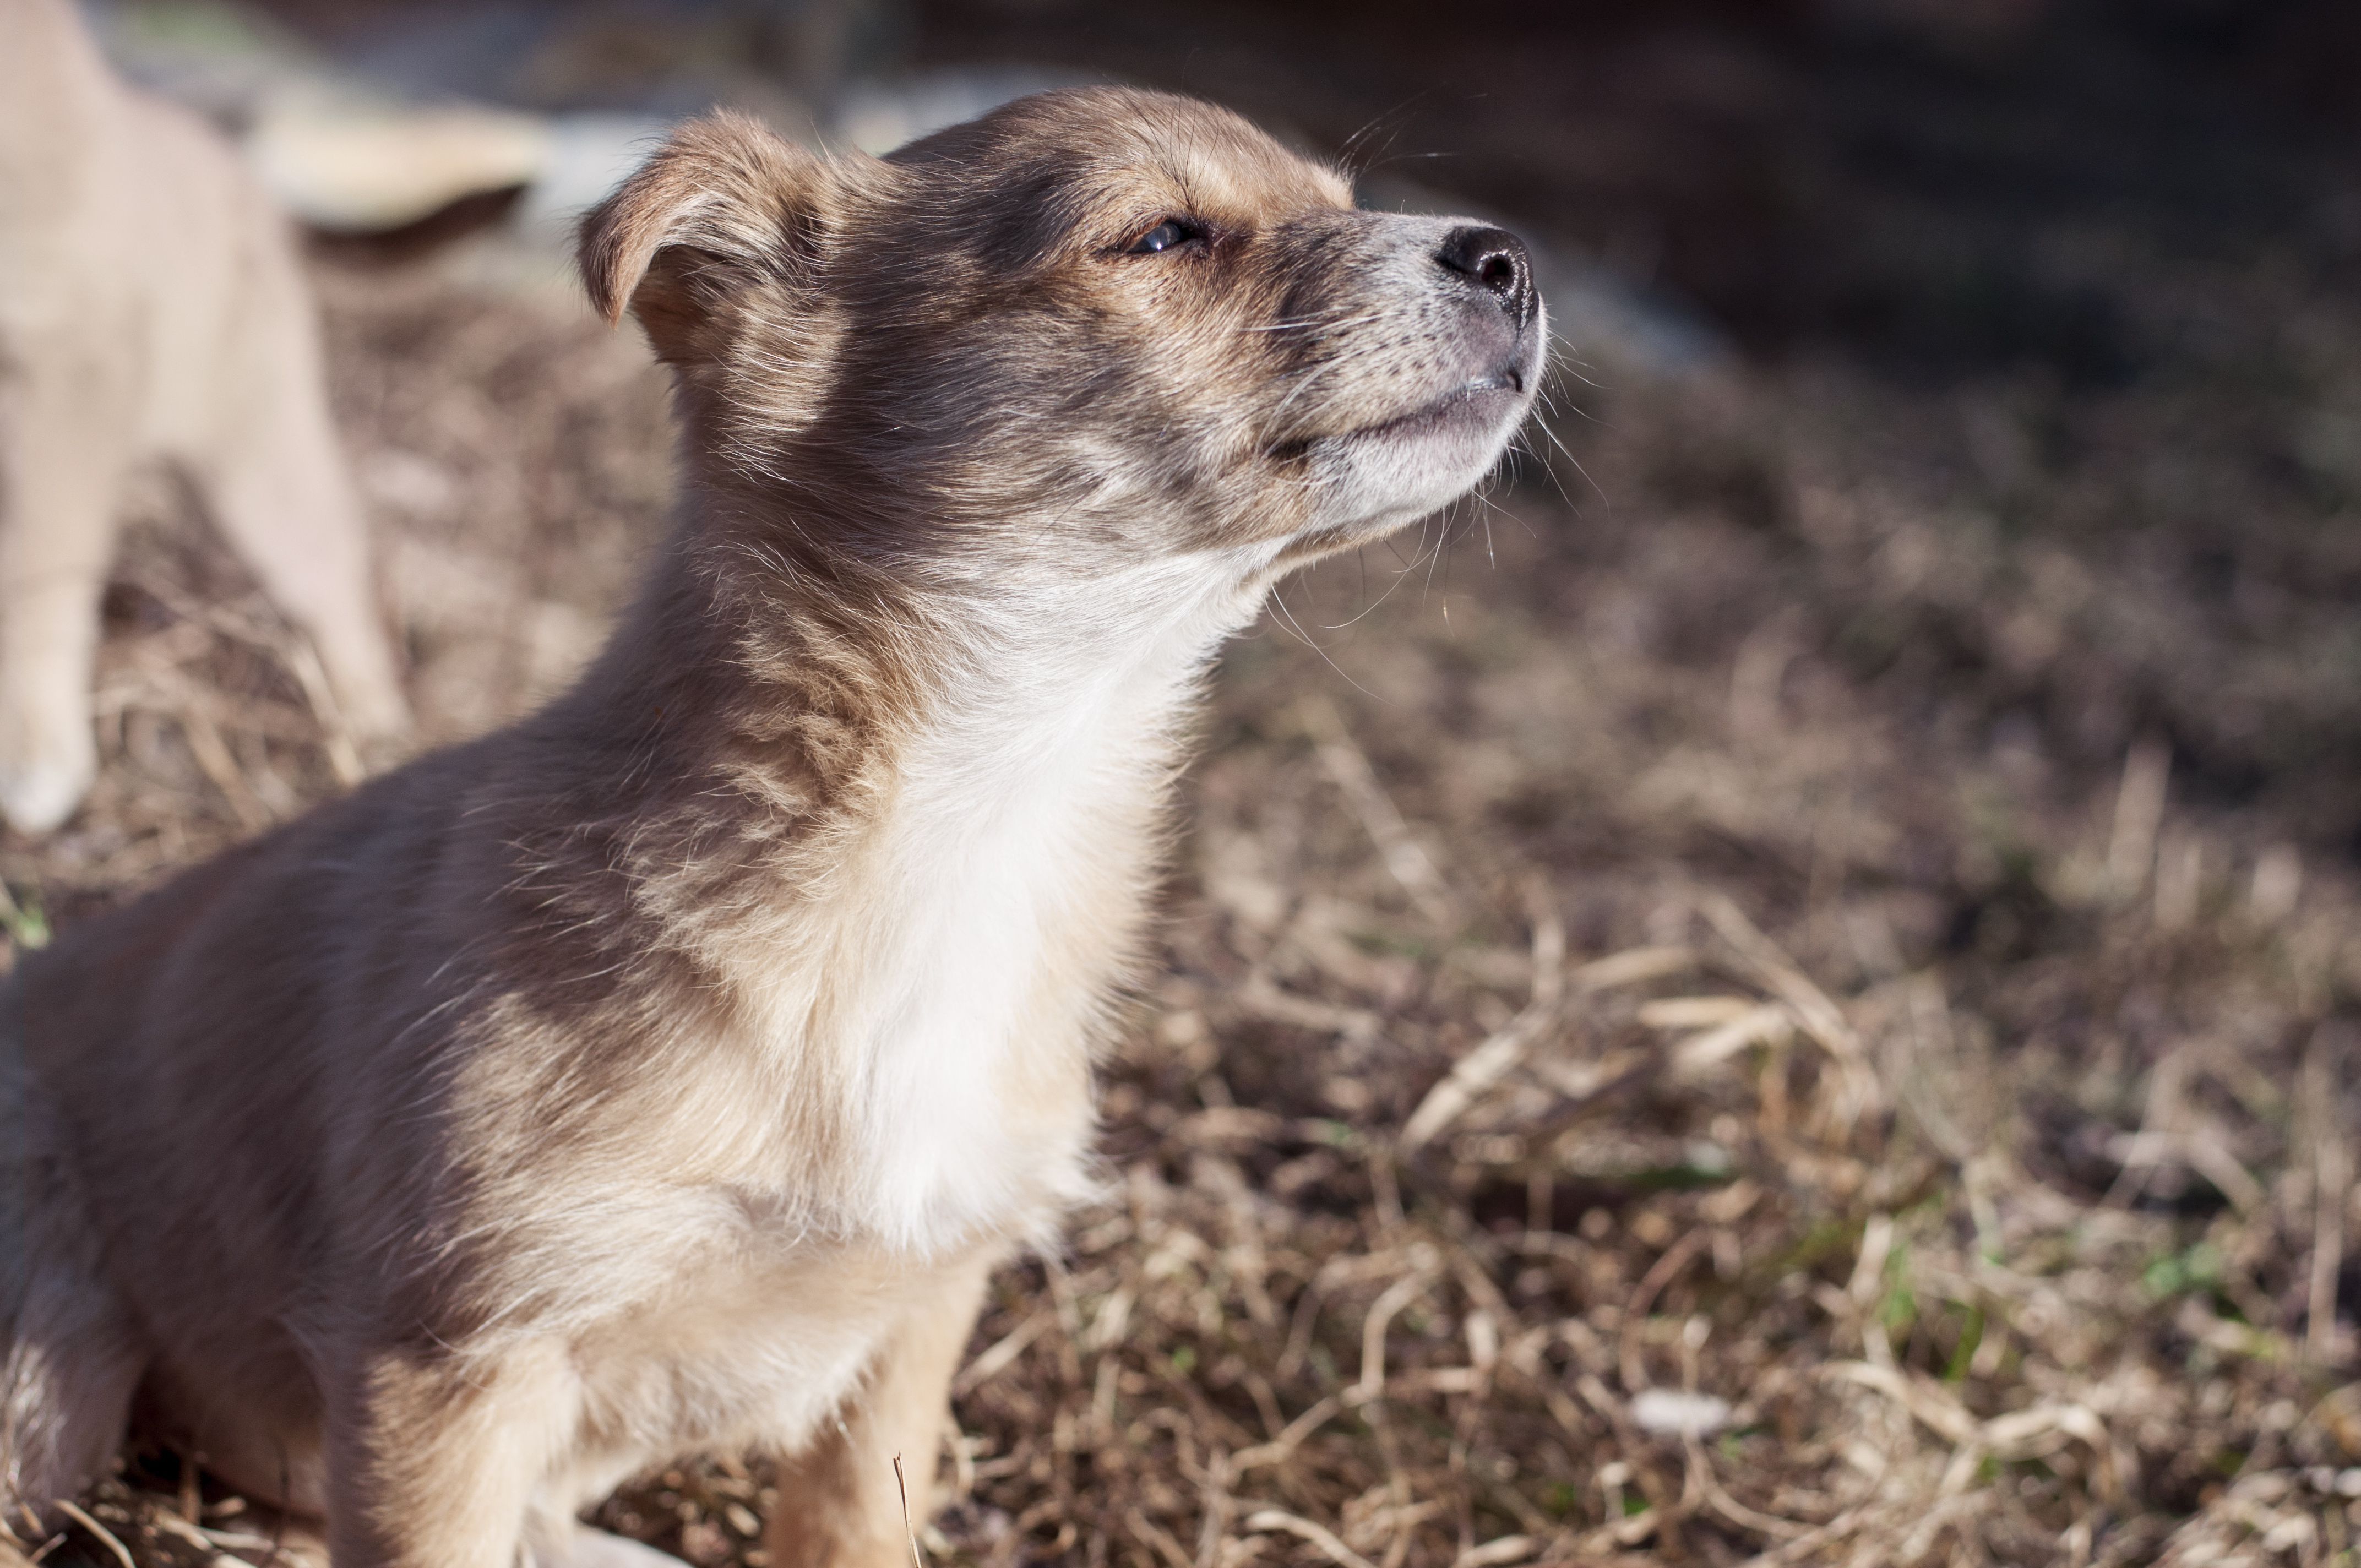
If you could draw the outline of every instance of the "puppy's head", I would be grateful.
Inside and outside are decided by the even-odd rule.
[[[1531,406],[1547,334],[1524,247],[1506,232],[1465,221],[1364,213],[1335,172],[1293,155],[1234,115],[1185,98],[1087,89],[1033,96],[876,159],[814,156],[736,116],[691,124],[585,222],[581,262],[593,302],[612,319],[630,308],[679,377],[704,483],[773,493],[786,510],[865,554],[942,561],[1016,552],[1083,568],[1205,551],[1284,564],[1372,538],[1448,503],[1486,474]]]

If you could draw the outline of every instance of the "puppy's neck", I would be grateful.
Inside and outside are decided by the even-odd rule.
[[[1089,751],[1099,732],[1148,787],[1161,788],[1166,761],[1159,747],[1221,641],[1253,618],[1267,585],[1272,546],[1121,562],[1068,560],[1041,542],[1088,530],[1071,518],[1016,522],[964,550],[890,557],[839,543],[861,526],[719,490],[696,500],[640,602],[567,709],[577,733],[585,721],[606,733],[598,788],[624,791],[643,806],[651,790],[707,818],[751,813],[768,819],[872,815],[943,799],[906,786],[954,768],[979,798],[1012,779],[1048,740]]]

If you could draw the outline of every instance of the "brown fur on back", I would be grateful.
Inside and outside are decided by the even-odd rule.
[[[1162,806],[1205,662],[1292,560],[1374,536],[1421,515],[1481,477],[1529,403],[1543,327],[1521,292],[1436,264],[1446,222],[1356,213],[1335,175],[1291,156],[1231,115],[1177,98],[1109,91],[1052,94],[880,160],[820,159],[719,115],[686,128],[585,225],[593,303],[629,307],[680,389],[687,494],[645,588],[597,665],[543,713],[418,763],[69,934],[7,989],[2,1051],[19,1050],[51,1179],[20,1221],[31,1236],[13,1299],[70,1299],[104,1333],[16,1313],[0,1277],[0,1500],[39,1503],[80,1480],[137,1390],[151,1419],[238,1484],[323,1517],[337,1562],[506,1568],[522,1539],[542,1561],[611,1562],[630,1549],[573,1524],[576,1511],[630,1474],[692,1452],[763,1449],[801,1478],[771,1529],[779,1561],[899,1561],[890,1454],[928,1453],[984,1268],[1048,1235],[1090,1182],[1090,1058],[1136,959]],[[56,1425],[57,1365],[94,1368],[68,1422],[71,1441],[37,1446],[31,1409]],[[1183,243],[1136,247],[1169,219]],[[43,1251],[97,1236],[99,1257]]]

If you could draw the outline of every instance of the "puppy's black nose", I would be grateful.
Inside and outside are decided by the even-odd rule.
[[[1523,243],[1507,231],[1488,225],[1458,228],[1446,237],[1437,258],[1444,268],[1498,297],[1520,326],[1530,314],[1533,300],[1531,261]]]

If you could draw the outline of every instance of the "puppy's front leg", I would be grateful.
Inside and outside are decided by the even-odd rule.
[[[774,1568],[900,1568],[909,1558],[901,1493],[894,1465],[898,1454],[907,1481],[909,1523],[920,1526],[929,1518],[933,1478],[948,1406],[948,1388],[973,1326],[990,1266],[987,1257],[946,1272],[936,1298],[913,1310],[881,1348],[866,1380],[807,1450],[781,1465],[778,1502],[765,1527],[764,1541]]]
[[[577,1390],[557,1346],[526,1346],[480,1357],[409,1350],[375,1355],[329,1399],[329,1546],[335,1568],[516,1568],[533,1496],[566,1443],[578,1415]]]
[[[253,377],[254,391],[238,411],[241,423],[192,464],[217,521],[280,606],[312,640],[336,696],[343,718],[356,739],[376,741],[397,734],[408,725],[408,711],[372,579],[366,524],[319,390],[320,371],[307,321],[280,320],[249,352],[265,362]]]

